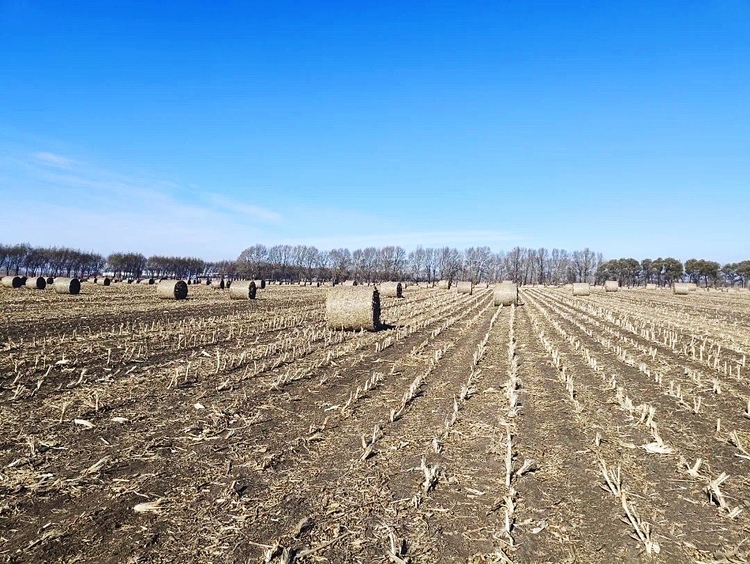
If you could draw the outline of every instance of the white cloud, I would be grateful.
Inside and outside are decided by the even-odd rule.
[[[260,206],[247,204],[215,193],[209,194],[208,199],[216,208],[264,222],[277,224],[281,222],[283,218],[279,213],[269,210]]]
[[[31,156],[35,159],[45,165],[49,165],[65,169],[71,168],[75,161],[65,157],[49,152],[36,152]]]

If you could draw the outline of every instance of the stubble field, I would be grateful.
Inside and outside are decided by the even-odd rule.
[[[433,288],[408,287],[402,299],[382,299],[384,329],[375,333],[342,332],[325,328],[325,288],[268,285],[253,301],[230,301],[226,292],[192,285],[188,301],[160,301],[153,287],[120,284],[109,287],[86,285],[78,297],[42,291],[0,289],[0,562],[469,562],[745,562],[750,556],[750,368],[750,294],[699,291],[683,297],[662,291],[630,290],[574,298],[568,289],[523,288],[519,307],[494,307],[492,289],[475,289],[472,296]]]

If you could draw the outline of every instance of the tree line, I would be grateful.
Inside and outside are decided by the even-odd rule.
[[[281,282],[343,281],[353,279],[364,283],[391,280],[405,280],[433,282],[439,280],[469,280],[475,283],[511,280],[521,285],[581,282],[602,283],[607,280],[616,280],[625,286],[649,284],[669,285],[676,281],[688,280],[705,285],[747,285],[750,278],[750,260],[722,265],[711,260],[691,259],[684,263],[674,258],[643,259],[623,258],[604,261],[601,254],[587,248],[570,252],[562,249],[530,248],[516,247],[508,251],[494,252],[487,246],[471,247],[461,250],[449,247],[427,248],[420,246],[409,252],[398,246],[368,247],[351,251],[346,248],[322,250],[306,245],[253,245],[242,251],[236,260],[209,262],[199,258],[154,255],[149,257],[137,252],[116,252],[107,256],[64,247],[35,247],[25,244],[0,245],[0,268],[5,274],[91,276],[108,273],[118,278],[187,278],[212,277],[264,279]]]
[[[722,265],[715,261],[691,258],[684,263],[674,258],[660,258],[654,259],[644,259],[640,261],[632,258],[613,259],[601,263],[597,269],[595,279],[599,283],[609,280],[616,280],[623,286],[633,286],[653,283],[664,286],[677,281],[689,281],[706,287],[720,285],[745,287],[750,279],[750,260]]]

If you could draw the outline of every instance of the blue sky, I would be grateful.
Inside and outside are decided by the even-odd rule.
[[[609,257],[705,257],[723,262],[750,259],[750,6],[746,1],[698,2],[502,2],[253,3],[43,2],[0,0],[0,241],[72,246],[106,253],[121,250],[200,256],[207,259],[234,258],[249,244],[306,243],[322,248],[397,245],[456,246],[592,248]]]

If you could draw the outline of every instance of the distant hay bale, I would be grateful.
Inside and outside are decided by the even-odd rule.
[[[211,288],[223,290],[225,287],[225,281],[222,279],[218,280],[213,280],[211,284]]]
[[[188,294],[188,286],[183,280],[161,280],[157,287],[157,295],[163,299],[170,299],[181,300],[186,298]]]
[[[2,285],[7,288],[11,288],[16,289],[22,287],[24,283],[21,276],[6,276],[2,278]]]
[[[265,289],[266,285],[266,283],[265,279],[255,279],[257,280],[253,280],[257,289]]]
[[[47,285],[49,286],[53,284],[54,282],[54,278],[52,277],[48,277],[46,280]]]
[[[108,277],[102,277],[104,278],[99,278],[95,279],[95,283],[99,285],[106,286],[110,286],[112,282],[112,280]]]
[[[449,280],[439,280],[437,286],[440,289],[450,289],[451,285],[451,281]]]
[[[30,289],[41,290],[45,289],[47,284],[45,277],[28,277],[25,284],[26,288]]]
[[[457,283],[457,292],[460,294],[467,294],[471,295],[473,290],[472,282],[468,281],[461,281]]]
[[[141,283],[149,285],[154,285],[155,283],[155,279],[153,278],[149,278],[147,279],[143,279],[141,282]]]
[[[235,280],[231,285],[229,289],[229,293],[230,299],[255,299],[256,297],[257,288],[254,281]]]
[[[518,302],[518,289],[517,284],[505,282],[496,286],[493,292],[493,300],[494,306],[508,306]]]
[[[326,320],[329,328],[349,330],[359,330],[376,331],[380,325],[380,298],[378,290],[374,287],[338,286],[329,290],[326,297]]]
[[[604,288],[606,292],[617,292],[619,289],[619,282],[617,281],[608,281],[610,280],[604,282]]]
[[[385,282],[378,285],[378,289],[381,297],[386,297],[403,298],[403,285],[399,282]]]
[[[673,294],[678,295],[688,295],[688,293],[695,290],[695,285],[691,283],[674,283],[673,288]]]
[[[76,278],[58,277],[54,281],[53,287],[56,294],[67,294],[76,295],[80,293],[81,287],[80,281]]]
[[[646,286],[646,290],[655,290],[657,289],[657,285],[654,283],[647,283]]]
[[[688,290],[691,292],[697,291],[698,290],[698,286],[694,283],[688,283]]]
[[[357,286],[358,284],[359,283],[355,280],[347,280],[342,283],[342,286],[352,287],[353,286]]]
[[[589,296],[591,292],[590,284],[586,283],[573,283],[572,286],[572,291],[574,296]]]

